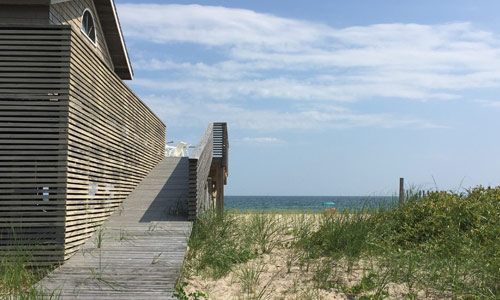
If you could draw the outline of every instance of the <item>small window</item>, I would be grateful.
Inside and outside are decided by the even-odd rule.
[[[96,44],[96,32],[94,18],[89,8],[85,9],[82,18],[82,24],[81,29],[83,33],[87,36],[94,45]]]

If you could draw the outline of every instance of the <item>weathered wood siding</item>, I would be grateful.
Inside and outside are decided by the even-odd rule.
[[[210,123],[202,138],[189,157],[189,181],[188,204],[188,220],[194,221],[201,213],[208,209],[212,209],[213,205],[212,196],[209,192],[208,179],[212,162],[213,150],[213,124]]]
[[[113,211],[164,156],[165,136],[165,125],[150,110],[99,57],[78,27],[54,26],[0,27],[0,252],[11,249],[14,243],[19,243],[33,249],[33,259],[41,263],[49,263],[68,258]]]
[[[93,0],[72,0],[74,1],[69,1],[50,5],[49,18],[50,24],[61,25],[59,24],[70,25],[77,32],[81,32],[81,26],[82,16],[85,9],[89,8],[93,14],[96,28],[96,43],[95,47],[87,38],[85,41],[96,54],[107,66],[113,69],[113,63],[109,53],[100,21],[100,17],[97,13]]]
[[[47,5],[2,5],[0,0],[0,24],[33,24],[48,25],[49,6],[47,1]]]
[[[33,250],[33,257],[41,264],[59,260],[63,257],[64,245],[64,235],[68,141],[67,137],[68,119],[70,44],[70,28],[66,26],[22,27],[0,26],[0,249],[1,255],[7,255],[6,250],[15,249],[19,246],[26,250]]]
[[[70,82],[68,176],[66,231],[66,256],[71,255],[110,214],[164,156],[165,140],[165,126],[161,121],[121,80],[110,68],[104,65],[88,44],[84,36],[73,28],[71,44]]]

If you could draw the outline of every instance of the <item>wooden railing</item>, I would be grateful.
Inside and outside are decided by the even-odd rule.
[[[206,210],[217,208],[219,210],[223,209],[224,186],[227,182],[228,152],[229,143],[226,123],[219,122],[209,124],[202,138],[196,147],[189,156],[189,174],[188,219],[193,221]]]
[[[214,155],[210,177],[212,192],[211,194],[215,197],[215,201],[214,205],[219,213],[224,209],[224,187],[227,183],[228,171],[228,157],[229,141],[227,129],[227,124],[223,122],[214,123]]]
[[[165,126],[148,108],[92,50],[82,34],[67,26],[53,26],[0,27],[0,255],[9,255],[11,249],[21,246],[30,252],[37,264],[48,264],[68,258],[120,204],[136,186],[164,156]]]
[[[214,143],[213,157],[219,159],[221,165],[224,169],[225,181],[226,181],[228,174],[228,156],[229,142],[227,128],[227,123],[223,122],[217,122],[213,124],[214,136],[213,145]]]
[[[213,153],[213,141],[214,135],[213,128],[213,124],[209,124],[199,143],[198,143],[189,156],[189,180],[188,203],[188,219],[194,221],[201,212],[211,208],[211,198],[208,180],[212,163]]]

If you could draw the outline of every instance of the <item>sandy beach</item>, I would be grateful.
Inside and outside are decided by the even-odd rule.
[[[187,284],[184,290],[187,296],[201,292],[207,297],[198,299],[326,299],[403,299],[410,295],[412,299],[441,299],[444,293],[437,293],[430,287],[417,287],[396,279],[386,278],[391,271],[389,267],[390,261],[384,261],[383,257],[364,255],[354,258],[348,258],[342,255],[316,255],[299,246],[301,239],[318,231],[325,224],[325,220],[341,224],[367,219],[369,214],[351,214],[273,213],[263,214],[255,212],[251,213],[240,213],[231,215],[231,225],[237,227],[239,241],[251,239],[254,243],[252,258],[241,262],[235,262],[227,272],[215,274],[211,269],[200,270],[195,261],[200,258],[200,254],[188,248],[188,258],[185,263],[181,280]],[[262,222],[259,229],[264,236],[256,236],[252,231],[258,221]],[[226,245],[221,244],[221,253]],[[264,237],[261,241],[265,246],[257,241]]]
[[[199,291],[204,291],[209,299],[226,299],[230,300],[247,299],[277,299],[281,300],[304,299],[353,299],[351,293],[343,291],[339,288],[333,288],[329,290],[318,288],[314,281],[315,272],[318,268],[327,267],[331,264],[337,264],[341,266],[336,276],[339,285],[346,286],[355,286],[359,285],[363,277],[371,269],[360,263],[349,270],[346,262],[339,261],[335,262],[318,260],[311,262],[310,271],[303,270],[298,259],[294,260],[291,267],[287,265],[293,255],[293,251],[284,249],[277,249],[271,253],[237,266],[226,276],[217,280],[210,279],[201,275],[195,275],[185,281],[189,284],[186,290],[190,294]],[[403,299],[408,293],[408,289],[403,283],[387,283],[388,296],[383,299]],[[252,292],[247,291],[245,287],[246,282],[242,277],[243,271],[251,269],[258,269],[259,274]],[[431,295],[421,290],[414,299],[432,299]],[[358,295],[359,297],[373,295],[373,293],[363,292]],[[369,264],[373,262],[365,262]]]

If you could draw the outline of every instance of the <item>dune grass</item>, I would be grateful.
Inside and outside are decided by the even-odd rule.
[[[11,300],[55,300],[60,298],[59,292],[55,291],[48,294],[41,292],[41,287],[34,285],[52,270],[52,267],[37,267],[30,264],[31,258],[31,249],[27,249],[22,243],[11,245],[12,250],[8,254],[4,252],[0,258],[0,299]]]
[[[357,299],[405,298],[410,299],[500,299],[500,187],[493,189],[478,187],[463,193],[447,192],[431,193],[423,198],[411,197],[404,205],[376,210],[360,210],[318,214],[298,214],[253,212],[246,214],[206,214],[195,223],[189,243],[189,251],[184,264],[183,273],[184,279],[197,275],[210,279],[222,278],[231,273],[241,285],[241,299],[255,299],[258,290],[262,296],[258,299],[265,299],[265,294],[258,286],[264,268],[258,260],[267,255],[271,257],[276,253],[286,253],[284,266],[280,272],[282,277],[295,269],[299,271],[311,295],[317,292],[316,299],[321,299],[319,291],[339,291]],[[288,299],[300,299],[305,289],[299,289]]]

